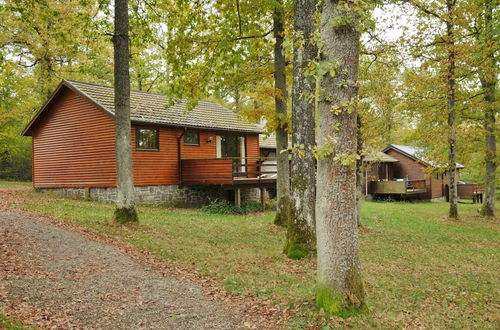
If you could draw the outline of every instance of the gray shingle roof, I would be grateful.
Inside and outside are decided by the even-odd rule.
[[[375,152],[371,152],[366,154],[363,159],[366,162],[385,163],[399,162],[398,160],[394,158],[389,155],[379,151]]]
[[[189,112],[185,112],[187,101],[184,100],[177,104],[167,108],[167,99],[165,95],[136,91],[131,91],[131,120],[137,122],[150,123],[173,126],[200,128],[245,132],[260,133],[262,130],[257,126],[253,124],[244,122],[236,113],[216,103],[202,100],[198,102],[197,106]],[[114,113],[114,91],[113,87],[81,82],[77,81],[65,80],[64,82],[83,94],[106,111],[113,115]]]
[[[260,135],[259,138],[259,144],[260,148],[267,149],[276,149],[276,138],[274,134],[268,136]]]

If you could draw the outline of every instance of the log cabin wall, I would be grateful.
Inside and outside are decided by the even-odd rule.
[[[64,88],[44,113],[33,130],[33,183],[35,188],[84,187],[115,187],[116,173],[114,123],[113,118],[99,109],[93,103],[66,87]],[[131,133],[134,181],[135,186],[174,185],[179,183],[178,144],[178,137],[184,132],[184,128],[161,127],[153,125],[133,124]],[[249,134],[234,132],[222,132],[203,130],[197,130],[200,134],[200,146],[185,145],[181,138],[181,158],[216,158],[216,134],[233,134],[246,137],[246,149],[248,157],[259,157],[259,145],[258,134]],[[159,132],[159,151],[146,151],[138,150],[136,144],[136,127],[157,128]],[[213,142],[208,142],[211,136]]]
[[[437,194],[438,190],[437,186],[441,184],[435,181],[432,177],[426,177],[425,169],[427,166],[397,151],[392,148],[385,153],[398,160],[400,162],[394,163],[394,178],[407,178],[410,180],[425,180],[427,191],[427,193],[418,195],[421,198],[428,199],[432,198],[441,197],[441,196],[432,197]]]
[[[114,123],[111,117],[98,109],[89,101],[64,86],[64,88],[45,112],[33,130],[33,183],[35,188],[62,187],[110,187],[115,185]]]

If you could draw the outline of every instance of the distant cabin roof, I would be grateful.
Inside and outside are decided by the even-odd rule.
[[[366,162],[373,162],[388,163],[399,162],[398,160],[385,153],[378,151],[378,152],[366,154],[363,159]]]
[[[268,136],[262,135],[259,136],[259,145],[261,149],[276,149],[276,136],[273,134]]]
[[[430,166],[431,166],[435,167],[436,165],[431,161],[425,158],[425,154],[427,150],[425,148],[410,146],[391,144],[390,144],[383,150],[384,154],[387,150],[393,149],[407,155],[409,157],[422,162]],[[464,165],[457,163],[456,164],[457,168],[464,168]]]
[[[210,101],[200,100],[194,109],[186,113],[186,108],[187,100],[182,100],[181,102],[170,107],[166,107],[167,99],[166,95],[150,93],[139,91],[131,91],[130,99],[131,111],[131,122],[148,123],[169,126],[231,131],[254,133],[261,133],[262,131],[257,125],[245,122],[234,112],[221,105]],[[36,120],[62,87],[65,86],[83,96],[93,103],[102,110],[114,116],[114,87],[69,80],[63,80],[58,87],[52,96],[23,131],[23,135],[31,135],[30,129]]]

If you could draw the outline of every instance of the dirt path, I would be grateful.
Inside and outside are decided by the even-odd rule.
[[[33,217],[10,211],[0,210],[0,309],[9,310],[22,319],[40,327],[130,329],[144,328],[153,329],[230,329],[245,328],[244,315],[223,302],[212,300],[204,294],[202,288],[195,283],[170,277],[126,255],[115,246],[91,240],[77,233],[62,229]]]

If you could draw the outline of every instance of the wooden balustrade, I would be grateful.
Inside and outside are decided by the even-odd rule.
[[[269,184],[275,184],[277,171],[275,158],[251,157],[244,158],[218,158],[196,159],[182,159],[180,168],[181,172],[181,184],[201,184],[244,185],[252,184],[256,185]]]

